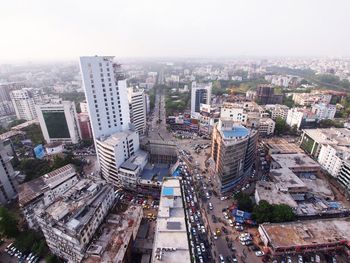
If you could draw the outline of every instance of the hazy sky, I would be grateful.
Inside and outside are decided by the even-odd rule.
[[[82,55],[115,55],[121,57],[185,57],[192,56],[201,57],[230,56],[350,56],[350,0],[218,0],[214,1],[204,0],[109,0],[29,0],[0,0],[0,63],[11,60],[76,59]]]

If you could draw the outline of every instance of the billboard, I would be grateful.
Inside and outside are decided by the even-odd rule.
[[[48,132],[50,138],[70,138],[70,135],[67,123],[65,116],[65,113],[62,111],[43,111],[43,115],[46,125]]]
[[[44,148],[42,144],[40,144],[36,146],[33,150],[34,150],[34,154],[37,159],[42,159],[45,155],[45,153]]]

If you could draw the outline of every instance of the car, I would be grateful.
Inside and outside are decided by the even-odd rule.
[[[216,233],[214,232],[213,231],[213,236],[214,240],[217,240],[218,238]]]
[[[198,259],[200,263],[204,263],[203,257],[201,256],[202,255],[198,256]]]
[[[31,258],[33,254],[32,252],[27,256],[26,260],[29,261],[30,257]]]
[[[196,246],[197,252],[197,254],[200,255],[202,254],[201,249],[199,245]]]
[[[200,243],[200,246],[203,253],[206,251],[205,248],[205,247],[204,243]]]
[[[287,259],[287,263],[292,263],[291,255],[290,257],[288,254]]]
[[[235,229],[238,231],[243,231],[244,229],[244,227],[242,226],[237,226],[236,224]]]
[[[231,262],[231,260],[230,256],[227,256],[226,258],[226,262],[229,263]]]
[[[232,261],[234,262],[238,262],[237,257],[234,255],[232,255]]]
[[[210,196],[208,192],[206,192],[205,195],[207,199],[210,199]]]
[[[298,263],[303,263],[304,261],[303,262],[303,257],[300,255],[298,255]]]
[[[219,258],[220,263],[225,263],[225,262],[224,258],[222,254],[221,255],[220,253]]]
[[[263,252],[259,250],[260,251],[256,251],[255,254],[257,257],[261,257],[264,256],[264,252]]]
[[[231,219],[228,220],[230,226],[233,227],[234,225],[233,224],[233,220]]]

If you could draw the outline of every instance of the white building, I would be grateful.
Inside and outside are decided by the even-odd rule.
[[[244,105],[240,104],[230,103],[224,103],[222,107],[221,108],[220,117],[226,119],[230,119],[234,122],[242,124],[246,124],[247,120],[247,115],[244,108]]]
[[[30,89],[27,89],[23,88],[25,89],[11,91],[10,94],[11,100],[15,109],[16,115],[18,119],[32,120],[36,118],[37,116],[35,109],[35,102],[33,97],[30,91]]]
[[[330,119],[334,119],[334,118],[336,111],[336,107],[335,105],[320,103],[312,106],[312,111],[316,116],[319,119],[317,120]]]
[[[88,104],[85,100],[84,102],[80,102],[80,105],[81,113],[88,113]]]
[[[290,127],[293,127],[294,125],[299,129],[303,128],[307,126],[312,126],[313,123],[316,123],[317,119],[315,115],[312,112],[305,108],[293,108],[288,111],[286,122]]]
[[[267,110],[271,112],[271,118],[274,120],[276,120],[277,117],[279,117],[285,120],[287,119],[287,118],[289,107],[285,105],[275,104],[277,105],[271,105],[267,104],[269,105],[265,105],[265,110]]]
[[[173,263],[187,263],[191,262],[190,249],[188,240],[188,236],[185,218],[185,214],[183,204],[183,199],[180,182],[179,178],[165,178],[162,187],[156,226],[153,247],[152,258],[151,262],[154,263],[162,262]]]
[[[61,103],[51,104],[37,105],[36,110],[40,124],[41,129],[44,137],[47,143],[55,142],[74,143],[72,144],[78,143],[81,137],[80,127],[79,126],[75,107],[75,103],[70,101],[61,101]]]
[[[146,129],[146,100],[145,93],[143,89],[136,88],[130,87],[132,88],[128,88],[128,96],[130,115],[130,119],[131,123],[135,126],[136,131],[140,134],[144,134],[144,133]]]
[[[201,103],[206,104],[211,104],[211,97],[212,83],[198,84],[196,82],[192,82],[191,93],[191,115],[195,115],[200,112],[200,105]]]
[[[89,57],[80,57],[80,66],[85,94],[88,105],[88,109],[94,138],[97,139],[103,136],[108,136],[117,132],[124,131],[129,129],[130,117],[126,81],[121,71],[120,65],[115,62],[113,56],[93,56]]]
[[[17,185],[14,177],[15,177],[16,173],[13,169],[11,162],[12,157],[8,156],[6,149],[5,149],[2,141],[0,141],[0,181],[1,185],[0,190],[0,203],[5,205],[6,204],[10,202],[17,197]]]
[[[259,129],[259,134],[262,136],[268,136],[273,134],[275,129],[275,122],[270,118],[261,118],[259,121],[259,126],[258,131]]]
[[[101,173],[104,179],[113,184],[117,186],[122,186],[121,176],[119,174],[119,169],[122,164],[136,153],[139,149],[139,135],[134,131],[128,131],[119,132],[112,135],[108,137],[100,137],[99,139],[95,140],[97,153],[99,158]]]

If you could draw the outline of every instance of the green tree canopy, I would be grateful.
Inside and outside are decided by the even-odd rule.
[[[279,205],[274,205],[273,208],[272,216],[273,222],[285,222],[292,221],[295,219],[295,215],[291,207],[285,204],[277,204]]]
[[[13,238],[16,237],[19,231],[17,226],[18,222],[18,221],[14,215],[6,208],[2,206],[0,206],[0,233],[5,236],[9,238]]]
[[[275,134],[277,135],[281,135],[286,133],[287,131],[288,133],[289,128],[286,122],[283,118],[279,117],[277,117],[275,121]]]
[[[248,212],[252,212],[253,208],[253,204],[251,199],[249,195],[241,192],[235,195],[235,199],[237,200],[237,208],[240,210],[246,211]]]
[[[257,205],[253,208],[253,212],[252,216],[255,221],[260,224],[261,223],[266,222],[270,222],[272,218],[273,208],[274,207],[267,202],[268,201],[262,200],[261,200],[258,205]]]
[[[295,220],[295,215],[292,208],[289,206],[285,204],[272,205],[267,202],[268,201],[262,200],[261,200],[258,205],[257,205],[253,208],[253,212],[252,216],[255,221],[260,224],[265,222],[269,222],[273,223],[278,222],[286,222]]]

